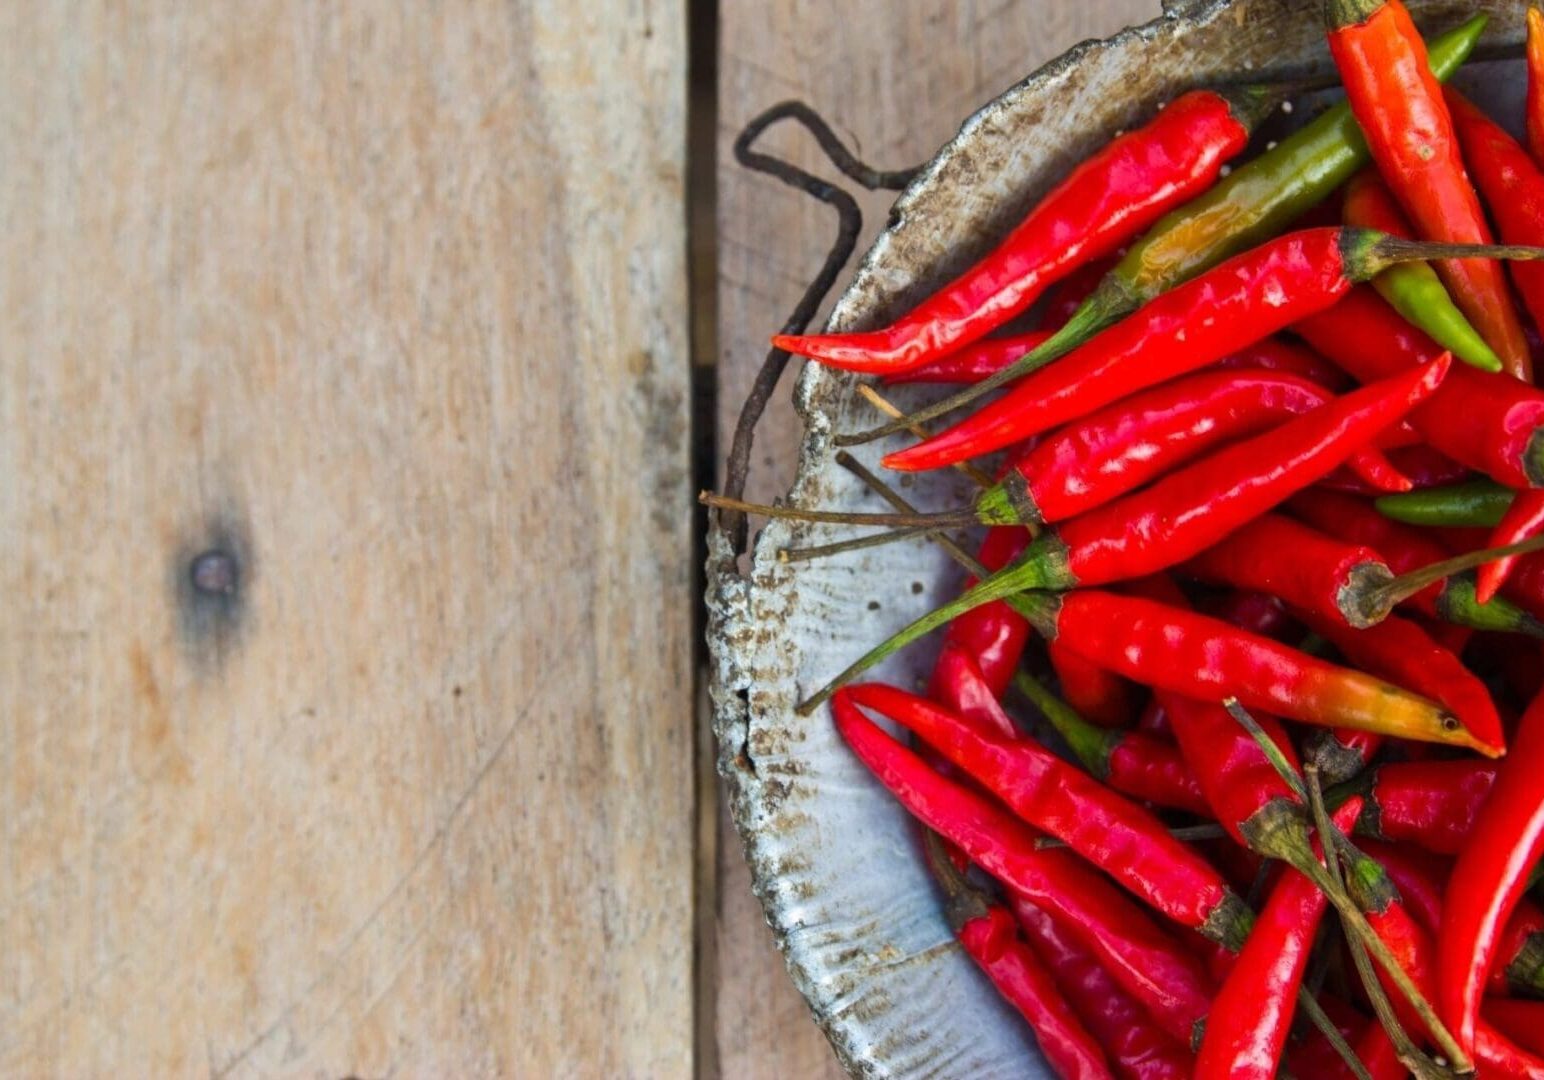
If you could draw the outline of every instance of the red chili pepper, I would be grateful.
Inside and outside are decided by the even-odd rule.
[[[1025,333],[982,339],[921,366],[894,373],[886,377],[885,381],[890,384],[921,383],[959,383],[972,384],[981,381],[1017,360],[1050,337],[1051,331],[1038,330]]]
[[[1502,547],[1528,539],[1544,530],[1544,491],[1531,489],[1519,493],[1486,542],[1486,547]],[[1496,595],[1518,564],[1520,557],[1513,555],[1497,559],[1478,568],[1476,575],[1476,598],[1481,603],[1486,603]]]
[[[1427,247],[1364,230],[1325,228],[1290,233],[1234,258],[1164,294],[1062,358],[1055,365],[1032,374],[974,415],[913,447],[885,456],[885,466],[904,471],[933,469],[992,452],[1028,436],[1049,430],[1135,392],[1201,368],[1333,305],[1357,281],[1368,280],[1382,270],[1430,251]]]
[[[1092,660],[1144,684],[1203,701],[1215,701],[1234,694],[1247,709],[1323,726],[1352,727],[1426,741],[1472,746],[1483,750],[1455,718],[1430,702],[1360,672],[1342,668],[1273,641],[1244,632],[1212,618],[1139,598],[1082,588],[1053,598],[1041,594],[1018,599],[1043,634],[1064,634],[1069,645]],[[1170,717],[1174,721],[1172,702],[1166,702]]]
[[[1441,974],[1440,1003],[1442,1015],[1463,1047],[1473,1046],[1481,996],[1507,917],[1525,890],[1529,872],[1544,848],[1544,785],[1538,782],[1544,766],[1544,695],[1536,699],[1521,720],[1505,767],[1501,770],[1459,856],[1445,898],[1444,928],[1439,941]]]
[[[1479,371],[1466,365],[1456,365],[1443,386],[1424,407],[1411,412],[1410,422],[1434,448],[1510,487],[1544,486],[1544,393],[1506,375]],[[1406,323],[1371,288],[1352,290],[1338,305],[1297,323],[1293,328],[1319,352],[1364,383],[1440,356],[1440,350],[1428,337]]]
[[[1019,739],[1022,733],[1004,708],[973,657],[957,643],[946,642],[934,666],[928,696],[972,726],[975,730],[1009,739]]]
[[[1374,860],[1364,854],[1355,856],[1346,874],[1347,885],[1373,930],[1427,1001],[1435,1000],[1432,990],[1434,979],[1434,953],[1431,936],[1410,913],[1387,871]],[[1380,968],[1378,973],[1401,1024],[1417,1039],[1428,1032],[1414,1009]]]
[[[1165,825],[1144,808],[1120,796],[1031,740],[1008,740],[990,736],[926,699],[878,683],[851,687],[850,701],[899,723],[993,793],[1025,821],[1056,836],[1160,912],[1211,939],[1235,947],[1247,932],[1248,912],[1214,869],[1190,847],[1170,836]]]
[[[1338,471],[1352,472],[1359,483],[1379,494],[1401,494],[1413,491],[1415,487],[1413,481],[1402,473],[1387,455],[1375,445],[1369,445],[1339,470],[1332,470],[1324,479],[1328,479]]]
[[[1028,621],[1001,600],[972,609],[951,622],[945,636],[946,643],[958,645],[975,661],[992,692],[999,697],[1007,690],[1018,667],[1030,630]],[[1030,541],[1030,535],[1022,528],[998,527],[989,529],[978,552],[978,560],[986,569],[995,571],[1017,559]],[[976,583],[972,577],[964,585],[968,589]]]
[[[979,914],[964,914],[951,917],[957,937],[968,954],[977,962],[1003,997],[1030,1023],[1044,1057],[1061,1077],[1097,1080],[1114,1077],[1098,1040],[1080,1022],[1050,974],[1028,946],[1019,939],[1014,918],[1006,908],[997,905],[981,906]]]
[[[1456,91],[1447,90],[1444,95],[1468,166],[1502,237],[1513,243],[1533,243],[1544,238],[1544,174],[1514,138]],[[1512,277],[1536,325],[1544,326],[1544,269],[1519,262],[1510,267]]]
[[[1129,897],[1067,849],[1038,849],[1035,832],[985,797],[939,775],[863,715],[844,690],[832,702],[837,727],[850,748],[912,815],[966,852],[975,864],[1058,919],[1095,955],[1126,992],[1136,998],[1165,1031],[1188,1045],[1211,1000],[1208,980],[1196,959],[1184,950]]]
[[[1440,84],[1431,73],[1425,44],[1401,0],[1328,0],[1325,9],[1330,51],[1345,85],[1348,101],[1385,181],[1423,235],[1451,243],[1490,243],[1491,236],[1484,212],[1469,181]],[[1459,304],[1515,377],[1531,382],[1531,357],[1500,266],[1492,260],[1446,261],[1438,266]]]
[[[1065,927],[1032,903],[1016,899],[1011,907],[1032,950],[1052,973],[1057,985],[1087,1029],[1097,1038],[1118,1074],[1134,1080],[1188,1080],[1194,1057],[1152,1021],[1138,1003],[1123,991],[1093,955]]]
[[[1195,1071],[1196,1080],[1247,1078],[1274,1079],[1291,1027],[1297,996],[1327,901],[1317,885],[1290,867],[1281,876],[1233,968],[1218,993],[1209,1013]],[[1355,808],[1346,806],[1336,816],[1348,827]]]
[[[1029,547],[1019,561],[987,580],[998,588],[1065,588],[1134,579],[1166,569],[1203,550],[1329,472],[1355,446],[1364,444],[1439,386],[1448,365],[1442,362],[1356,391],[1274,429],[1226,447],[1206,459],[1168,474],[1151,486],[1062,523]],[[1025,513],[1011,479],[982,497],[990,515]]]
[[[1382,583],[1392,579],[1393,573],[1372,548],[1343,541],[1279,513],[1268,513],[1250,522],[1183,564],[1182,571],[1201,580],[1274,595],[1291,606],[1357,627],[1374,624],[1384,614],[1362,610],[1358,582]]]
[[[1130,723],[1135,711],[1135,689],[1130,682],[1093,664],[1055,640],[1047,643],[1048,656],[1058,681],[1063,699],[1076,711],[1090,722],[1104,728],[1122,728]]]
[[[1193,772],[1173,744],[1138,730],[1102,729],[1091,724],[1038,683],[1021,672],[1015,684],[1064,739],[1077,758],[1093,776],[1131,798],[1206,816],[1212,812]]]
[[[1244,347],[1226,356],[1214,366],[1220,369],[1263,369],[1300,377],[1332,391],[1339,392],[1347,388],[1349,381],[1343,371],[1327,360],[1299,344],[1280,337],[1267,337]]]
[[[1527,13],[1527,46],[1526,50],[1528,75],[1526,109],[1526,131],[1529,149],[1536,164],[1544,168],[1544,12],[1536,5],[1530,4]]]
[[[1391,842],[1414,844],[1437,854],[1454,855],[1462,850],[1478,813],[1490,791],[1497,772],[1496,763],[1468,760],[1448,761],[1395,762],[1381,765],[1351,783],[1350,789],[1365,798],[1363,813],[1357,822],[1357,833]]]
[[[1030,307],[1048,286],[1090,261],[1108,254],[1147,228],[1170,209],[1211,186],[1225,162],[1246,147],[1251,119],[1236,112],[1235,105],[1214,91],[1192,91],[1167,104],[1146,126],[1118,138],[1083,162],[1058,184],[991,253],[896,323],[882,330],[866,333],[773,337],[775,347],[854,371],[888,373],[919,366],[989,333]]]
[[[1050,330],[1038,330],[1020,334],[984,339],[918,368],[888,376],[885,381],[890,384],[915,383],[937,384],[942,383],[973,384],[984,380],[1019,359],[1049,337]],[[1217,369],[1267,370],[1300,377],[1330,390],[1343,390],[1351,382],[1342,370],[1303,346],[1278,337],[1255,342],[1225,357],[1214,365]]]
[[[1467,669],[1458,655],[1438,641],[1418,623],[1392,614],[1377,624],[1358,629],[1313,612],[1302,611],[1297,614],[1308,627],[1335,646],[1351,664],[1431,698],[1455,713],[1476,736],[1498,751],[1505,747],[1502,721],[1484,683]],[[1383,737],[1366,731],[1337,730],[1321,733],[1312,742],[1308,755],[1328,782],[1336,782],[1356,773],[1378,751]]]
[[[1015,561],[949,603],[918,619],[859,659],[797,709],[806,716],[836,688],[923,635],[942,626],[973,607],[1030,589],[1064,589],[1143,577],[1183,561],[1320,478],[1357,447],[1396,420],[1439,385],[1450,364],[1443,360],[1347,395],[1265,434],[1233,444],[1210,458],[1175,471],[1153,485],[1080,516],[1041,536]],[[1009,518],[1019,513],[1010,484],[991,489],[1003,494]],[[1099,658],[1073,645],[1089,659]]]
[[[1282,420],[1311,411],[1334,399],[1324,388],[1295,376],[1273,374],[1258,370],[1207,371],[1170,382],[1115,403],[1061,429],[1026,452],[1010,457],[1009,466],[1023,480],[1023,497],[1034,504],[1036,521],[1062,522],[1131,491],[1222,444],[1278,425]],[[1386,489],[1393,467],[1374,453],[1363,449],[1352,459],[1360,476]],[[1394,486],[1404,480],[1395,474]]]

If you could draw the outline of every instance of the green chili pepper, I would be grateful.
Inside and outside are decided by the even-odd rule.
[[[1400,264],[1377,276],[1372,283],[1375,290],[1404,318],[1463,361],[1484,371],[1502,371],[1502,362],[1454,302],[1435,270],[1426,261]],[[1369,168],[1358,174],[1348,186],[1342,210],[1343,218],[1348,225],[1376,229],[1402,238],[1415,239],[1415,232],[1376,170]]]
[[[1341,102],[1254,159],[1238,167],[1203,194],[1164,216],[1135,244],[1058,332],[1019,360],[969,388],[903,418],[859,434],[838,437],[839,445],[853,445],[908,429],[913,424],[940,416],[1055,360],[1173,286],[1282,232],[1286,226],[1329,196],[1371,160],[1368,147],[1348,105]],[[1430,68],[1440,81],[1450,78],[1475,46],[1488,18],[1479,14],[1462,25],[1432,40],[1428,50]]]
[[[1377,509],[1388,518],[1413,525],[1453,527],[1494,527],[1499,524],[1516,494],[1513,490],[1488,479],[1481,479],[1458,484],[1381,497],[1374,501]]]
[[[1464,362],[1485,371],[1498,372],[1503,369],[1500,359],[1469,322],[1454,302],[1435,270],[1426,262],[1400,265],[1375,279],[1372,285],[1402,316]]]

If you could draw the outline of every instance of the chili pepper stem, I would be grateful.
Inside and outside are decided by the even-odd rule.
[[[1327,28],[1338,28],[1363,23],[1379,10],[1387,0],[1325,0],[1323,7],[1323,16]]]
[[[1536,487],[1544,486],[1544,432],[1535,432],[1529,439],[1524,449],[1522,457],[1522,468],[1529,482]]]
[[[753,503],[705,491],[699,494],[699,502],[703,505],[722,510],[730,510],[772,518],[814,523],[890,526],[906,529],[966,527],[980,523],[972,511],[963,511],[916,514],[876,514],[841,512]]]
[[[1383,990],[1361,941],[1348,939],[1353,961],[1376,1014],[1395,1046],[1399,1060],[1418,1077],[1440,1077],[1444,1075],[1414,1044],[1400,1022]],[[1327,875],[1338,888],[1345,890],[1346,882],[1341,870],[1338,852],[1341,846],[1339,831],[1331,820],[1325,804],[1316,766],[1311,764],[1305,768],[1305,784],[1308,791],[1310,807],[1325,855],[1325,868]],[[1422,1019],[1438,1024],[1434,1012],[1429,1018],[1423,1014]]]
[[[1370,925],[1361,911],[1342,889],[1337,889],[1324,866],[1314,859],[1310,848],[1307,861],[1313,866],[1295,866],[1324,890],[1331,904],[1336,907],[1353,938],[1362,944],[1383,969],[1429,1028],[1435,1042],[1458,1074],[1473,1073],[1473,1065],[1439,1019],[1434,1010]]]
[[[857,389],[859,394],[875,408],[888,417],[896,420],[905,419],[905,414],[869,384],[859,384]],[[959,462],[954,465],[955,469],[972,480],[977,486],[984,489],[992,487],[994,482],[991,476],[976,466],[968,462]],[[908,422],[907,430],[917,438],[928,439],[932,434],[917,423]],[[844,455],[844,451],[837,455],[839,461]]]
[[[851,551],[886,545],[918,537],[933,538],[940,530],[935,528],[911,527],[876,533],[828,544],[796,548],[784,548],[777,552],[778,561],[784,563],[803,562],[839,555]]]
[[[939,834],[931,829],[924,829],[923,841],[926,864],[946,896],[945,912],[951,929],[957,932],[972,919],[986,917],[988,913],[987,899],[981,891],[969,883],[950,857]]]
[[[1385,614],[1396,605],[1421,592],[1435,582],[1500,558],[1544,549],[1544,535],[1500,547],[1477,550],[1429,565],[1394,578],[1371,590],[1362,602],[1368,611],[1384,610]]]
[[[1401,263],[1417,261],[1452,259],[1492,259],[1533,260],[1544,259],[1544,248],[1516,245],[1457,244],[1407,240],[1374,230],[1347,227],[1342,229],[1340,244],[1345,276],[1352,281],[1369,282],[1379,274]]]
[[[869,469],[846,451],[839,451],[835,459],[839,465],[851,472],[898,510],[902,512],[913,512],[915,508]],[[940,531],[928,531],[930,538],[961,566],[978,579],[987,577],[991,572],[974,557],[945,533]]]
[[[1527,940],[1507,967],[1507,979],[1513,986],[1538,987],[1544,984],[1544,935],[1534,933]]]

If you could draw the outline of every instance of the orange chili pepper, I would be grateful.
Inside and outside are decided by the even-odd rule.
[[[1327,0],[1325,10],[1330,50],[1345,85],[1351,109],[1365,135],[1374,160],[1389,187],[1424,236],[1452,243],[1490,243],[1491,233],[1477,195],[1469,181],[1440,84],[1430,72],[1425,44],[1401,0]],[[1492,260],[1443,261],[1437,267],[1453,292],[1455,300],[1505,364],[1507,372],[1531,382],[1531,359],[1521,322],[1511,302],[1501,266]]]

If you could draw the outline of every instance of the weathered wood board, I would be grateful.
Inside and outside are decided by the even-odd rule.
[[[0,664],[0,1072],[11,1075],[687,1075],[692,1067],[692,644],[684,212],[686,7],[678,0],[565,5],[260,2],[106,4],[13,0],[0,16]],[[223,592],[219,565],[194,589],[189,560],[212,548],[234,557],[234,591]]]

